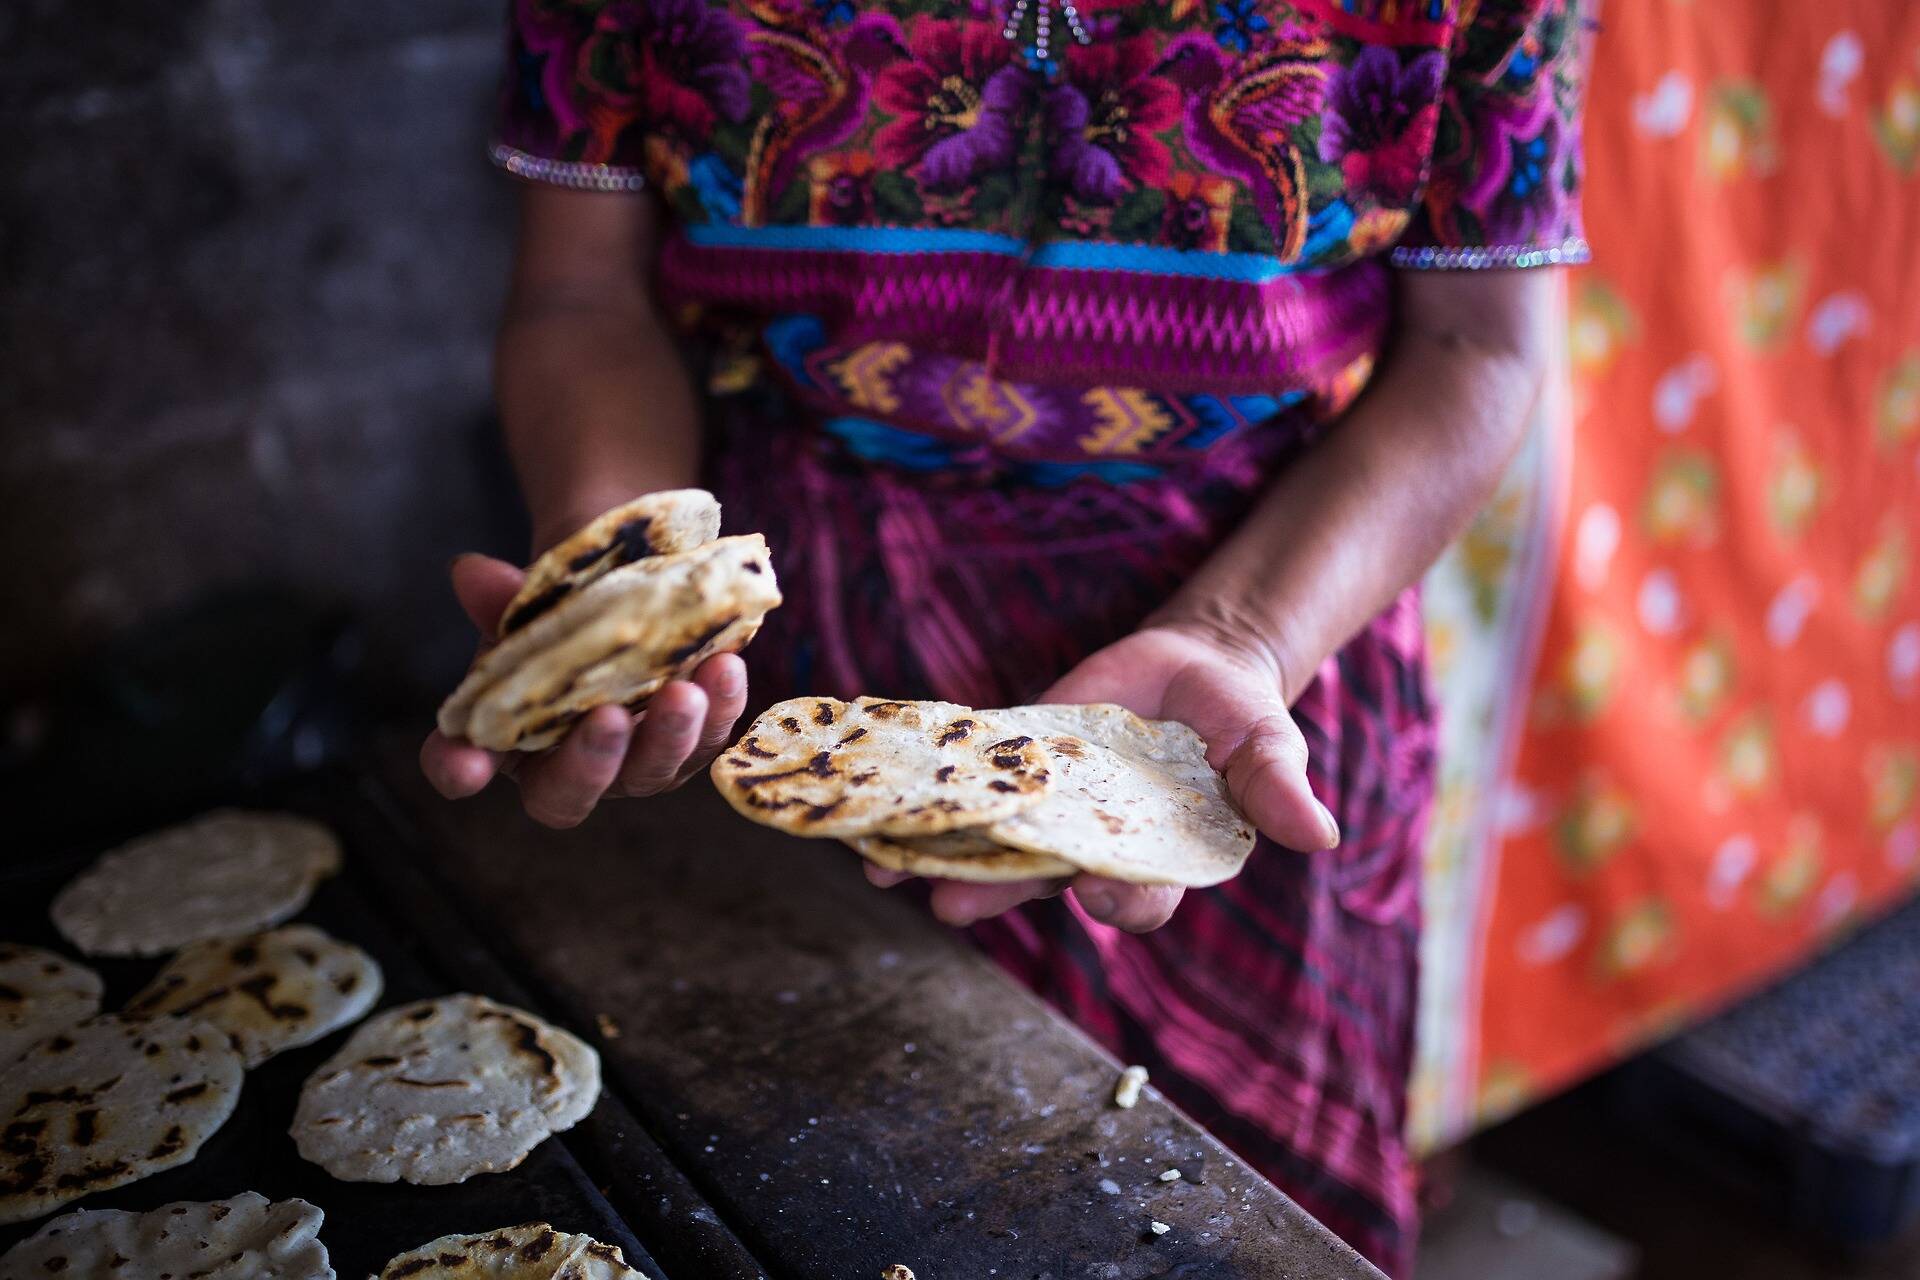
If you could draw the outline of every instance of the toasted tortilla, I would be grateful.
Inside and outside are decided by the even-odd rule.
[[[60,932],[86,955],[143,956],[163,954],[197,941],[255,931],[282,922],[303,909],[320,881],[338,871],[341,848],[332,833],[320,823],[290,814],[221,810],[155,833],[108,852],[61,890],[52,903],[51,915]]]
[[[389,1009],[362,1025],[335,1056],[316,1070],[303,1087],[291,1131],[301,1155],[342,1180],[437,1185],[461,1182],[474,1175],[512,1169],[551,1134],[567,1130],[590,1112],[600,1093],[599,1056],[579,1039],[523,1011],[464,993]]]
[[[188,1161],[232,1113],[242,1085],[243,1063],[223,1032],[193,1018],[145,1022],[104,1014],[43,1038],[0,1072],[0,1223],[27,1221],[94,1192],[121,1186]]]
[[[697,489],[653,492],[611,509],[541,555],[529,566],[523,585],[501,615],[497,635],[504,637],[549,612],[588,584],[625,565],[656,555],[684,552],[717,539],[722,509],[711,493]]]
[[[1016,849],[995,842],[976,827],[939,835],[919,837],[856,836],[845,842],[868,861],[887,869],[923,877],[978,883],[1006,883],[1036,879],[1055,879],[1074,876],[1079,868],[1057,858]]]
[[[0,1066],[9,1062],[38,1040],[98,1013],[104,985],[98,974],[55,953],[28,946],[0,943]]]
[[[395,1257],[387,1263],[375,1280],[621,1280],[642,1274],[626,1264],[622,1250],[584,1235],[561,1232],[542,1222],[472,1234],[445,1236]]]
[[[360,1019],[376,1004],[383,988],[381,971],[370,955],[311,926],[291,925],[267,932],[194,944],[178,953],[122,1011],[129,1017],[193,1016],[229,1034],[250,1069],[284,1050],[308,1044]]]
[[[751,820],[798,835],[847,838],[866,835],[921,836],[940,834],[1009,817],[1034,805],[1051,785],[1046,752],[1030,737],[1008,729],[990,714],[954,704],[862,698],[852,703],[812,696],[779,703],[758,718],[743,737],[717,759],[711,770],[716,787],[736,810]]]
[[[54,1275],[72,1280],[182,1280],[189,1277],[230,1277],[241,1280],[335,1280],[335,1272],[318,1235],[324,1216],[320,1209],[298,1198],[273,1204],[257,1193],[247,1192],[229,1199],[210,1202],[176,1202],[142,1213],[116,1210],[80,1211],[61,1216],[0,1257],[0,1280],[46,1280]]]
[[[1100,704],[1084,706],[1030,706],[995,712],[1002,724],[1043,741],[1055,760],[1056,784],[1041,804],[988,825],[985,834],[1001,844],[1067,861],[1087,872],[1127,882],[1205,887],[1237,876],[1256,841],[1256,831],[1235,808],[1221,776],[1207,763],[1205,744],[1189,727],[1170,721],[1148,721],[1119,706]]]

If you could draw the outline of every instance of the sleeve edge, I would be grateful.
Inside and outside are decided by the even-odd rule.
[[[1592,256],[1588,242],[1582,236],[1570,236],[1554,244],[1453,247],[1431,246],[1401,246],[1393,249],[1389,257],[1390,265],[1397,269],[1435,271],[1507,269],[1523,269],[1547,266],[1568,266],[1588,263]]]
[[[643,170],[631,167],[588,162],[554,160],[495,140],[488,145],[488,156],[494,165],[522,180],[578,190],[613,193],[642,191],[648,186]]]

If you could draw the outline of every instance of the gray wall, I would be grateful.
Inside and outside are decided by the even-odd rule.
[[[0,648],[0,686],[37,678],[83,641],[219,585],[270,576],[350,601],[368,614],[378,659],[394,674],[435,681],[466,651],[443,584],[446,557],[478,541],[498,546],[514,516],[492,458],[487,358],[511,229],[511,194],[482,156],[500,44],[501,0],[166,0],[10,0],[0,7],[0,128],[8,149],[0,182]]]

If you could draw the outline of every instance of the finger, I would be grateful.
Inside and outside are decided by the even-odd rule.
[[[507,562],[475,553],[468,553],[455,558],[449,571],[455,595],[468,617],[488,640],[492,638],[502,614],[524,581],[525,573]]]
[[[617,793],[628,796],[651,796],[671,789],[681,777],[682,770],[697,745],[708,708],[708,696],[702,687],[686,681],[671,681],[660,689],[648,704],[618,777]]]
[[[448,799],[462,799],[482,791],[499,770],[500,760],[495,754],[469,744],[452,740],[435,729],[424,741],[420,753],[420,763],[423,773],[438,792]]]
[[[1157,929],[1168,922],[1183,897],[1184,889],[1178,886],[1129,884],[1091,875],[1083,875],[1075,879],[1073,886],[1074,898],[1093,920],[1130,932],[1141,933]]]
[[[744,710],[748,691],[747,670],[744,662],[735,654],[721,654],[705,660],[694,674],[693,681],[707,694],[707,711],[693,751],[681,770],[683,777],[706,766],[731,740],[735,724]]]
[[[569,828],[583,821],[619,774],[632,734],[632,718],[619,707],[600,707],[581,720],[549,755],[523,766],[518,777],[525,809],[534,820],[552,828]]]
[[[936,918],[949,925],[963,927],[1003,913],[1025,902],[1050,896],[1058,892],[1055,882],[1043,878],[997,884],[986,884],[941,880],[932,880],[931,908]]]
[[[1299,729],[1288,716],[1277,715],[1259,721],[1230,755],[1224,770],[1229,792],[1258,830],[1285,846],[1303,851],[1326,850],[1338,846],[1339,826],[1330,811],[1313,795],[1307,776],[1307,747]]]
[[[888,869],[862,859],[862,863],[867,880],[877,888],[890,888],[914,878],[910,873]]]

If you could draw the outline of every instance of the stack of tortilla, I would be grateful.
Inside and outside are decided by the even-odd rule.
[[[765,540],[760,534],[719,538],[720,506],[705,490],[678,490],[650,494],[608,511],[542,555],[529,569],[523,587],[501,616],[496,643],[480,655],[469,674],[440,708],[437,721],[444,735],[496,751],[539,751],[556,744],[571,726],[601,705],[620,705],[639,713],[664,684],[693,672],[710,655],[742,649],[781,600]]]
[[[1145,720],[1117,705],[1051,705],[980,711],[946,702],[813,698],[792,699],[768,710],[712,766],[716,786],[737,811],[757,822],[798,835],[840,838],[876,865],[917,875],[982,883],[1068,877],[1085,872],[1127,882],[1198,887],[1221,883],[1238,873],[1255,842],[1255,831],[1234,807],[1220,775],[1208,765],[1200,736],[1177,722]]]

